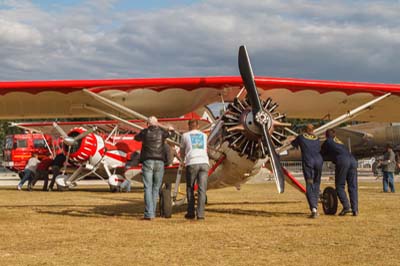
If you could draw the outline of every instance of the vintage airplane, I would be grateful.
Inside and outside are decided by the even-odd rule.
[[[239,51],[239,63],[240,77],[208,77],[101,80],[46,81],[0,82],[0,98],[2,102],[0,109],[0,119],[42,118],[101,117],[118,118],[122,123],[128,118],[147,119],[147,115],[176,117],[192,111],[203,112],[204,106],[217,101],[230,102],[225,113],[218,119],[210,130],[209,145],[212,166],[209,177],[209,188],[217,188],[241,184],[260,171],[261,165],[268,161],[276,182],[279,194],[283,192],[285,177],[300,190],[304,192],[304,188],[281,167],[278,154],[288,149],[291,145],[286,142],[286,134],[293,134],[288,124],[283,121],[285,117],[309,118],[338,117],[315,130],[317,134],[321,134],[327,129],[356,118],[361,121],[399,121],[399,114],[396,110],[400,102],[400,85],[312,80],[264,77],[254,77],[245,46],[240,46]],[[327,213],[336,213],[332,198],[336,196],[333,190],[325,191],[328,196],[323,202],[323,206]],[[140,175],[140,169],[131,169],[126,171],[125,176],[135,178]],[[175,168],[172,175],[166,175],[166,183],[170,184],[177,181]],[[170,190],[167,186],[161,199],[169,202]]]
[[[134,140],[134,135],[141,129],[145,128],[145,123],[140,120],[128,120],[129,127],[120,123],[116,120],[99,120],[95,121],[41,122],[28,122],[10,123],[10,126],[20,128],[30,132],[35,132],[43,136],[50,136],[54,139],[60,139],[63,144],[64,152],[70,165],[69,169],[72,174],[66,173],[66,164],[61,175],[55,177],[58,188],[62,190],[75,187],[79,181],[89,176],[95,176],[106,182],[110,187],[110,191],[118,191],[123,183],[126,179],[124,175],[126,165],[129,161],[134,153],[140,151],[141,147],[141,143]],[[186,130],[188,121],[194,118],[198,119],[202,127],[207,126],[210,122],[201,118],[195,114],[190,113],[178,118],[159,119],[160,122],[172,126],[175,130],[180,131]],[[174,139],[170,141],[179,141]]]

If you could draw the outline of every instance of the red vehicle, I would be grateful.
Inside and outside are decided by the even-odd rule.
[[[11,170],[17,172],[23,171],[27,162],[31,156],[32,152],[37,152],[39,155],[39,160],[51,153],[52,139],[50,135],[46,135],[34,133],[27,133],[25,134],[21,134],[7,135],[5,139],[3,150],[3,159],[2,166]]]

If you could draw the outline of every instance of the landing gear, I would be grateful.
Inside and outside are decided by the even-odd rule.
[[[332,187],[326,187],[323,192],[321,196],[321,200],[323,208],[324,214],[329,215],[335,215],[337,211],[338,204],[338,200],[336,190]]]
[[[172,204],[171,189],[171,185],[170,183],[166,183],[164,187],[161,189],[160,194],[159,206],[160,212],[161,217],[167,218],[171,218],[172,214]]]

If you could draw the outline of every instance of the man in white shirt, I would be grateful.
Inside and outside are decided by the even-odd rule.
[[[33,153],[31,158],[29,159],[27,164],[25,167],[24,171],[24,175],[17,187],[18,190],[22,190],[21,189],[24,183],[35,175],[37,166],[40,162],[39,158],[38,160],[38,155],[37,153]],[[31,190],[30,186],[29,185],[28,190]]]
[[[198,185],[197,219],[204,219],[204,213],[206,197],[207,182],[209,167],[209,160],[207,152],[207,135],[198,130],[199,125],[197,120],[190,120],[188,124],[189,128],[189,132],[187,132],[182,135],[181,148],[181,156],[184,160],[186,168],[186,180],[187,190],[186,188],[188,204],[187,212],[185,216],[186,219],[195,219],[195,212],[194,187],[196,180]]]

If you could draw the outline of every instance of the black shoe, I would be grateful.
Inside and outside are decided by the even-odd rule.
[[[193,215],[186,213],[188,214],[185,214],[184,218],[185,216],[185,219],[195,219],[195,215]]]
[[[359,212],[358,214],[358,211],[353,211],[352,214],[354,216],[358,216]]]
[[[349,213],[351,213],[353,212],[349,209],[343,208],[342,211],[337,215],[342,216],[344,216]]]

